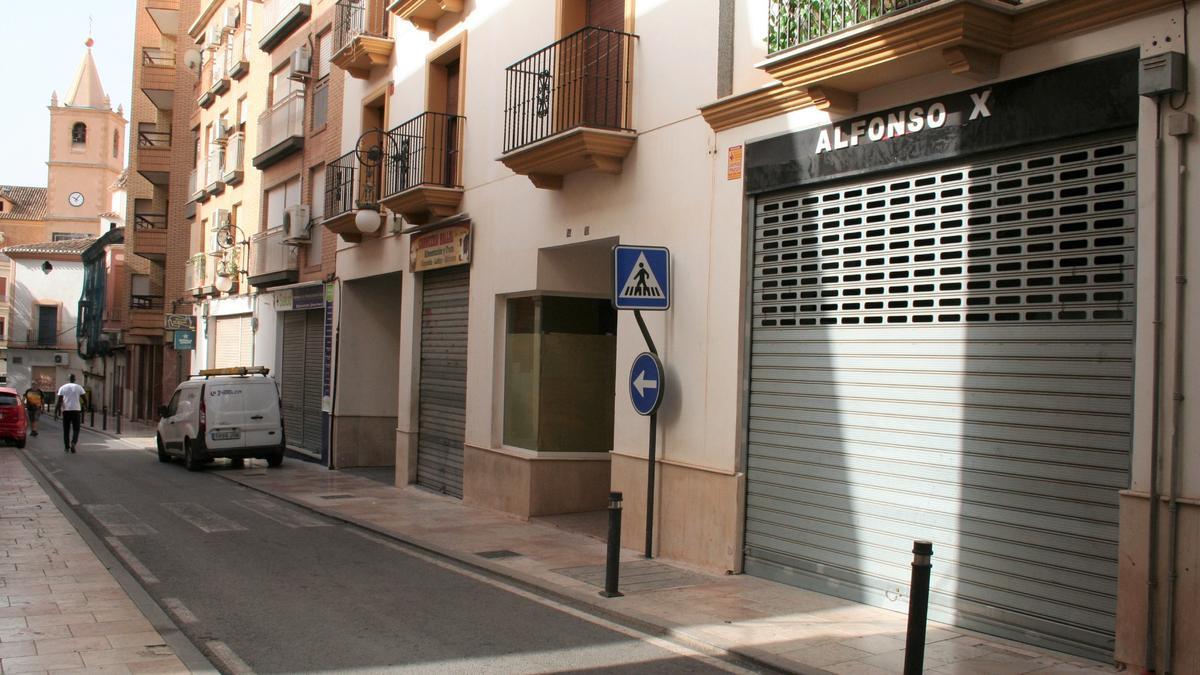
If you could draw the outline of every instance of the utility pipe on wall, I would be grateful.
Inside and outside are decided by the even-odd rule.
[[[1186,139],[1191,134],[1192,116],[1187,113],[1176,113],[1168,116],[1168,133],[1175,138],[1177,161],[1176,194],[1176,240],[1174,318],[1175,322],[1172,351],[1174,361],[1173,404],[1168,490],[1168,513],[1167,590],[1164,633],[1163,674],[1170,675],[1173,671],[1173,658],[1175,630],[1175,601],[1177,581],[1178,517],[1181,450],[1181,418],[1183,413],[1185,346],[1184,336],[1185,294],[1187,279],[1186,230],[1187,194]]]
[[[1155,672],[1157,652],[1156,612],[1157,606],[1159,523],[1158,503],[1159,499],[1160,430],[1163,338],[1162,333],[1162,314],[1163,298],[1162,263],[1164,256],[1161,189],[1162,175],[1161,98],[1155,98],[1155,124],[1156,132],[1153,154],[1153,188],[1155,197],[1154,216],[1154,271],[1153,336],[1154,353],[1152,370],[1151,437],[1150,453],[1148,547],[1145,650],[1144,664],[1145,672],[1150,673]]]

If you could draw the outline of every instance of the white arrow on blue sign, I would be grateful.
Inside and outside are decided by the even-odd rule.
[[[665,310],[670,308],[670,255],[668,249],[661,247],[617,245],[614,249],[614,278],[613,305],[616,309],[653,310]]]
[[[648,416],[656,412],[662,400],[663,378],[663,366],[657,356],[648,352],[643,352],[635,358],[630,373],[629,388],[630,398],[636,412],[641,415]]]

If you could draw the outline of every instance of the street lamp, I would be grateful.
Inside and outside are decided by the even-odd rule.
[[[381,207],[378,201],[376,182],[370,178],[377,178],[377,171],[388,157],[396,155],[395,139],[389,134],[379,129],[371,129],[360,135],[355,144],[355,151],[359,164],[359,184],[362,198],[356,201],[358,209],[355,215],[355,226],[362,234],[369,234],[378,230],[382,222]],[[372,134],[374,138],[367,140]]]

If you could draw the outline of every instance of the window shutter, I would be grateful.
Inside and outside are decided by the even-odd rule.
[[[332,53],[332,44],[331,35],[328,31],[319,36],[319,53],[317,77],[319,79],[326,77],[330,71],[330,65]]]

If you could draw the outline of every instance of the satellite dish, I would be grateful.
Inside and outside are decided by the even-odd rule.
[[[186,50],[183,59],[184,66],[195,75],[199,76],[201,61],[201,54],[199,50],[194,48]]]

